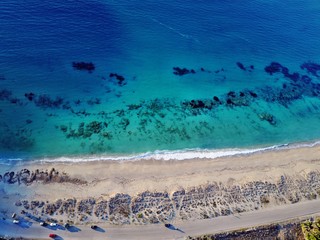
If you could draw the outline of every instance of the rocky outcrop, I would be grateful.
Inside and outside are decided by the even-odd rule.
[[[31,171],[27,169],[23,169],[19,171],[15,172],[11,171],[12,172],[6,172],[0,180],[1,181],[5,183],[11,184],[15,184],[15,183],[19,184],[30,185],[36,182],[48,183],[55,182],[61,183],[63,182],[67,182],[77,184],[83,184],[87,182],[85,181],[77,178],[73,178],[69,176],[65,173],[61,173],[52,168],[50,171],[46,170],[47,171],[40,170],[38,169],[34,171]]]
[[[16,206],[25,210],[41,212],[44,215],[53,215],[58,216],[63,214],[71,220],[86,221],[106,221],[113,224],[138,224],[165,223],[175,220],[204,219],[267,208],[271,206],[296,203],[302,201],[315,199],[320,197],[320,172],[314,171],[304,176],[300,175],[288,177],[290,176],[283,175],[277,182],[259,181],[254,181],[239,185],[235,182],[226,184],[218,183],[214,183],[176,191],[170,194],[167,192],[152,192],[148,191],[132,196],[123,193],[119,193],[108,198],[100,199],[91,198],[58,200],[54,202],[46,202],[35,200],[21,200],[16,202]]]
[[[132,208],[133,222],[145,224],[146,223],[161,223],[170,221],[174,219],[175,213],[173,203],[170,199],[169,193],[163,192],[151,192],[147,191],[147,192],[142,193],[135,197],[132,201],[131,208]]]
[[[130,217],[132,213],[131,210],[131,196],[127,194],[122,194],[118,193],[113,197],[109,200],[109,221],[114,224],[129,224],[130,222]]]

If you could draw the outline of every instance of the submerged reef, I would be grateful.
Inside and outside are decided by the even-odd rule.
[[[271,63],[271,64],[265,67],[265,71],[271,75],[272,75],[275,73],[282,73],[284,77],[289,79],[293,82],[295,83],[299,83],[300,82],[305,84],[309,84],[312,80],[309,76],[305,75],[302,75],[297,72],[292,73],[292,74],[290,73],[288,68],[284,66],[283,67],[280,63],[274,62]],[[314,71],[314,68],[313,70],[311,66],[310,68],[310,71]],[[306,64],[306,63],[302,65],[300,66],[305,66]],[[304,68],[307,68],[308,64],[307,66]],[[319,69],[320,71],[320,68]]]
[[[35,140],[33,136],[33,131],[27,127],[20,127],[12,129],[7,124],[3,124],[1,127],[0,142],[0,149],[4,149],[12,151],[29,151],[33,148],[35,144]]]
[[[95,65],[91,62],[72,62],[72,67],[77,70],[84,71],[82,70],[87,71],[90,73],[92,73],[95,69]]]
[[[272,62],[271,64],[265,67],[265,71],[271,75],[276,73],[284,75],[284,79],[288,79],[290,81],[282,83],[282,88],[276,87],[265,86],[260,89],[262,98],[268,102],[277,102],[283,106],[288,107],[291,102],[296,100],[301,99],[305,96],[316,97],[320,97],[320,84],[314,82],[310,76],[306,75],[299,74],[298,72],[290,73],[288,68],[276,62]],[[308,70],[312,75],[316,75],[318,70],[317,71],[319,65],[312,63],[306,63],[300,66],[310,70]]]
[[[250,72],[254,70],[254,66],[252,65],[248,66],[250,67],[245,67],[244,64],[240,63],[242,62],[238,62],[235,64],[239,67],[238,68],[244,71],[249,71]]]
[[[272,114],[264,112],[265,113],[260,113],[259,116],[260,119],[263,120],[267,121],[268,122],[272,125],[276,125],[276,121],[274,116]]]
[[[186,68],[174,67],[173,68],[173,74],[177,75],[178,76],[182,76],[188,74],[194,74],[197,72],[193,69],[190,69],[190,70]]]
[[[62,106],[64,99],[58,96],[54,99],[47,95],[39,95],[38,97],[34,99],[34,101],[35,105],[44,108],[58,108]]]
[[[60,125],[60,130],[64,133],[65,133],[67,138],[88,138],[92,136],[94,134],[100,134],[100,133],[104,136],[108,138],[111,138],[111,134],[108,134],[108,132],[103,132],[101,131],[108,127],[108,123],[106,122],[93,121],[86,124],[83,121],[79,124],[77,129],[73,129],[72,126]]]
[[[198,99],[186,100],[181,103],[182,107],[188,109],[200,109],[198,110],[205,109],[210,110],[214,108],[216,108],[220,106],[229,107],[234,107],[249,106],[258,96],[257,94],[249,90],[242,90],[244,91],[237,92],[237,93],[233,91],[228,92],[227,94],[219,98],[220,97],[215,96],[214,95],[212,99]]]
[[[320,65],[316,63],[312,62],[305,62],[307,63],[303,63],[300,67],[304,70],[304,69],[308,71],[307,72],[311,74],[316,77],[319,77],[318,72],[319,70],[320,72]]]
[[[12,92],[6,89],[2,89],[1,91],[0,89],[0,99],[1,101],[6,100],[10,100],[11,96],[12,96]]]
[[[255,129],[266,128],[266,131],[271,132],[286,121],[283,118],[264,106],[274,106],[288,108],[295,102],[307,98],[320,98],[320,84],[317,77],[319,65],[310,62],[302,64],[301,68],[309,72],[304,74],[292,71],[278,62],[271,62],[264,69],[267,74],[266,80],[273,83],[253,88],[229,90],[216,96],[213,88],[212,92],[203,97],[192,97],[184,99],[166,98],[156,98],[145,100],[136,100],[128,103],[124,101],[117,109],[110,111],[104,102],[109,102],[108,96],[90,96],[86,98],[66,99],[62,96],[53,96],[46,94],[40,94],[31,90],[26,90],[23,96],[15,96],[13,92],[7,89],[0,90],[0,101],[5,107],[1,106],[1,112],[10,111],[13,106],[18,113],[24,105],[28,112],[21,119],[21,123],[18,127],[8,122],[2,124],[0,142],[2,149],[29,150],[36,146],[39,132],[35,131],[38,122],[32,113],[34,106],[40,109],[39,115],[43,120],[42,129],[51,128],[56,130],[63,141],[68,141],[72,144],[78,144],[80,151],[93,153],[110,151],[110,149],[116,151],[124,139],[133,144],[148,141],[160,147],[189,145],[194,139],[209,137],[215,144],[218,140],[214,137],[219,135],[224,131],[239,131],[237,119],[249,123],[251,127]],[[127,84],[127,80],[123,75],[113,72],[109,74],[108,85],[112,85],[118,91],[123,85]],[[199,70],[174,67],[175,74],[180,76],[197,73],[199,77],[204,76],[201,72],[205,73],[212,73],[201,66]],[[254,66],[245,66],[242,62],[237,62],[237,66],[244,71],[253,70]],[[319,108],[316,103],[310,103],[309,111],[319,112]],[[110,90],[103,92],[117,98],[121,95]],[[100,84],[105,87],[106,78],[99,76]],[[222,111],[228,111],[229,119],[224,117]],[[268,124],[273,126],[271,131]],[[224,71],[223,67],[218,72]],[[47,123],[48,117],[52,118]],[[64,114],[69,115],[65,119]],[[216,78],[215,72],[212,72]],[[298,113],[302,115],[307,113]]]
[[[271,75],[273,75],[275,73],[282,73],[284,76],[285,77],[290,79],[295,82],[297,82],[300,78],[300,74],[296,72],[295,72],[291,74],[289,73],[289,69],[287,67],[283,66],[279,63],[275,62],[272,62],[271,64],[265,67],[265,71]]]
[[[109,76],[111,78],[113,78],[117,80],[117,84],[120,86],[122,86],[126,85],[125,78],[122,76],[116,73],[110,73]]]
[[[23,105],[23,102],[18,98],[14,96],[13,95],[11,91],[6,89],[2,89],[1,91],[0,89],[0,101],[6,101],[12,104],[15,104],[21,106]]]
[[[24,95],[29,101],[34,102],[35,105],[41,108],[47,109],[48,108],[61,108],[59,107],[68,108],[69,103],[64,101],[64,100],[62,97],[58,96],[54,98],[46,94],[38,95],[32,92],[28,92],[30,93],[25,93]]]

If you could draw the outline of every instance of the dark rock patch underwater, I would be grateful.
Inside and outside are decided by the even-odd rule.
[[[136,102],[128,103],[124,108],[120,108],[114,111],[109,111],[101,108],[106,101],[99,97],[92,97],[88,100],[82,99],[67,99],[62,96],[53,97],[47,94],[41,94],[31,91],[27,91],[22,98],[16,97],[12,91],[5,89],[0,90],[0,101],[6,103],[18,103],[16,107],[34,106],[44,113],[46,117],[58,122],[54,128],[64,136],[66,141],[79,140],[82,149],[87,144],[94,148],[89,152],[105,152],[114,143],[124,138],[134,141],[153,141],[165,144],[170,144],[182,141],[188,142],[194,137],[200,137],[204,135],[214,135],[220,120],[216,114],[221,110],[227,110],[236,116],[237,111],[245,109],[253,113],[252,122],[272,125],[275,129],[281,121],[275,112],[269,109],[257,109],[260,102],[275,104],[289,108],[292,103],[305,97],[320,98],[320,86],[317,75],[320,65],[309,62],[301,65],[301,70],[307,70],[306,74],[291,71],[285,66],[277,62],[272,62],[263,69],[271,77],[267,81],[281,81],[281,84],[274,85],[267,82],[265,86],[250,89],[232,90],[220,95],[215,95],[213,90],[211,97],[195,98],[180,100],[161,98],[156,98],[148,100],[136,100]],[[23,120],[22,130],[16,131],[8,123],[6,127],[2,126],[2,130],[10,134],[4,134],[0,137],[1,149],[12,149],[31,150],[37,143],[33,128],[36,119],[31,115]],[[127,84],[126,78],[118,73],[110,73],[109,78],[114,80],[114,86],[120,88]],[[193,70],[175,67],[176,75],[180,76],[197,73]],[[72,119],[81,120],[76,122],[59,119],[63,111],[70,115]],[[244,71],[255,68],[245,66],[239,62],[238,67]],[[201,68],[200,72],[212,73],[212,72]],[[211,120],[201,121],[201,116]],[[99,104],[99,111],[93,110]],[[185,119],[193,119],[191,124]],[[60,111],[59,115],[55,111]]]

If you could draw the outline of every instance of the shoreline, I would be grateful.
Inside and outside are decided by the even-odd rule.
[[[75,175],[81,175],[90,182],[94,177],[96,171],[97,175],[104,172],[115,177],[125,174],[131,177],[139,178],[144,176],[149,177],[169,177],[167,176],[175,177],[188,174],[206,171],[218,173],[209,177],[210,181],[225,181],[227,177],[237,177],[233,174],[227,175],[221,179],[221,171],[237,173],[240,176],[245,174],[245,172],[249,172],[257,176],[257,179],[262,179],[262,175],[257,174],[258,171],[263,172],[268,168],[274,170],[278,167],[280,171],[274,171],[278,176],[286,174],[293,175],[291,169],[285,168],[285,165],[296,167],[297,171],[307,167],[310,171],[315,166],[314,170],[320,170],[320,153],[320,146],[319,142],[314,142],[309,144],[304,143],[297,145],[287,145],[281,148],[274,148],[270,147],[266,150],[213,158],[198,158],[186,159],[182,161],[178,160],[162,160],[150,158],[135,160],[103,161],[105,160],[78,162],[73,162],[65,161],[57,162],[45,161],[43,160],[20,162],[20,164],[10,165],[0,165],[0,170],[5,171],[22,169],[24,166],[30,170],[55,168],[65,172],[72,176]],[[85,166],[86,172],[80,172]],[[233,168],[229,167],[232,162]],[[194,183],[194,186],[201,185]],[[202,184],[207,183],[205,180]]]
[[[145,224],[211,218],[242,212],[249,212],[259,209],[265,209],[320,198],[320,144],[296,148],[286,148],[249,154],[207,159],[196,158],[182,161],[145,159],[138,161],[99,161],[70,163],[62,162],[40,162],[22,165],[0,165],[0,190],[4,192],[0,202],[2,206],[0,213],[9,216],[11,212],[30,211],[36,216],[54,218],[62,221],[71,220],[79,224],[86,224],[92,222],[107,222],[113,224]],[[66,209],[61,208],[66,205]]]
[[[289,149],[311,148],[320,145],[320,140],[318,140],[287,143],[272,145],[268,146],[240,148],[205,149],[196,148],[192,149],[172,150],[157,150],[152,152],[148,152],[131,154],[97,155],[77,155],[71,156],[49,157],[40,157],[33,160],[24,160],[20,158],[15,158],[1,159],[0,165],[14,165],[18,166],[23,165],[43,164],[64,163],[73,163],[98,162],[111,161],[128,162],[144,160],[175,161],[182,161],[196,159],[213,160],[213,159],[234,157],[243,156],[249,156],[253,154],[257,154],[267,152],[288,150]]]

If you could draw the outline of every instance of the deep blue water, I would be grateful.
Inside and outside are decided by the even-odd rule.
[[[320,63],[320,4],[314,0],[267,1],[263,0],[249,1],[130,1],[126,0],[112,1],[57,0],[50,3],[37,0],[3,0],[0,4],[0,158],[4,159],[13,157],[30,158],[101,154],[105,155],[138,153],[159,150],[180,150],[188,148],[213,149],[266,146],[319,139],[320,98],[315,90],[320,82],[318,76],[300,68],[301,63],[309,62]],[[288,68],[290,73],[297,72],[310,78],[313,85],[296,82],[280,73],[268,74],[264,69],[272,62],[277,62]],[[95,69],[91,72],[74,69],[71,62],[81,62],[94,63]],[[192,69],[196,72],[180,76],[173,74],[173,67]],[[124,82],[110,76],[111,72],[124,77]],[[205,106],[195,106],[191,100],[204,102]],[[238,68],[236,62],[241,62],[246,70]],[[215,106],[214,95],[222,102]],[[236,99],[229,95],[230,91],[235,92]],[[257,98],[251,96],[250,92],[257,93]],[[34,94],[31,100],[25,94]],[[57,96],[63,100],[56,101]]]

